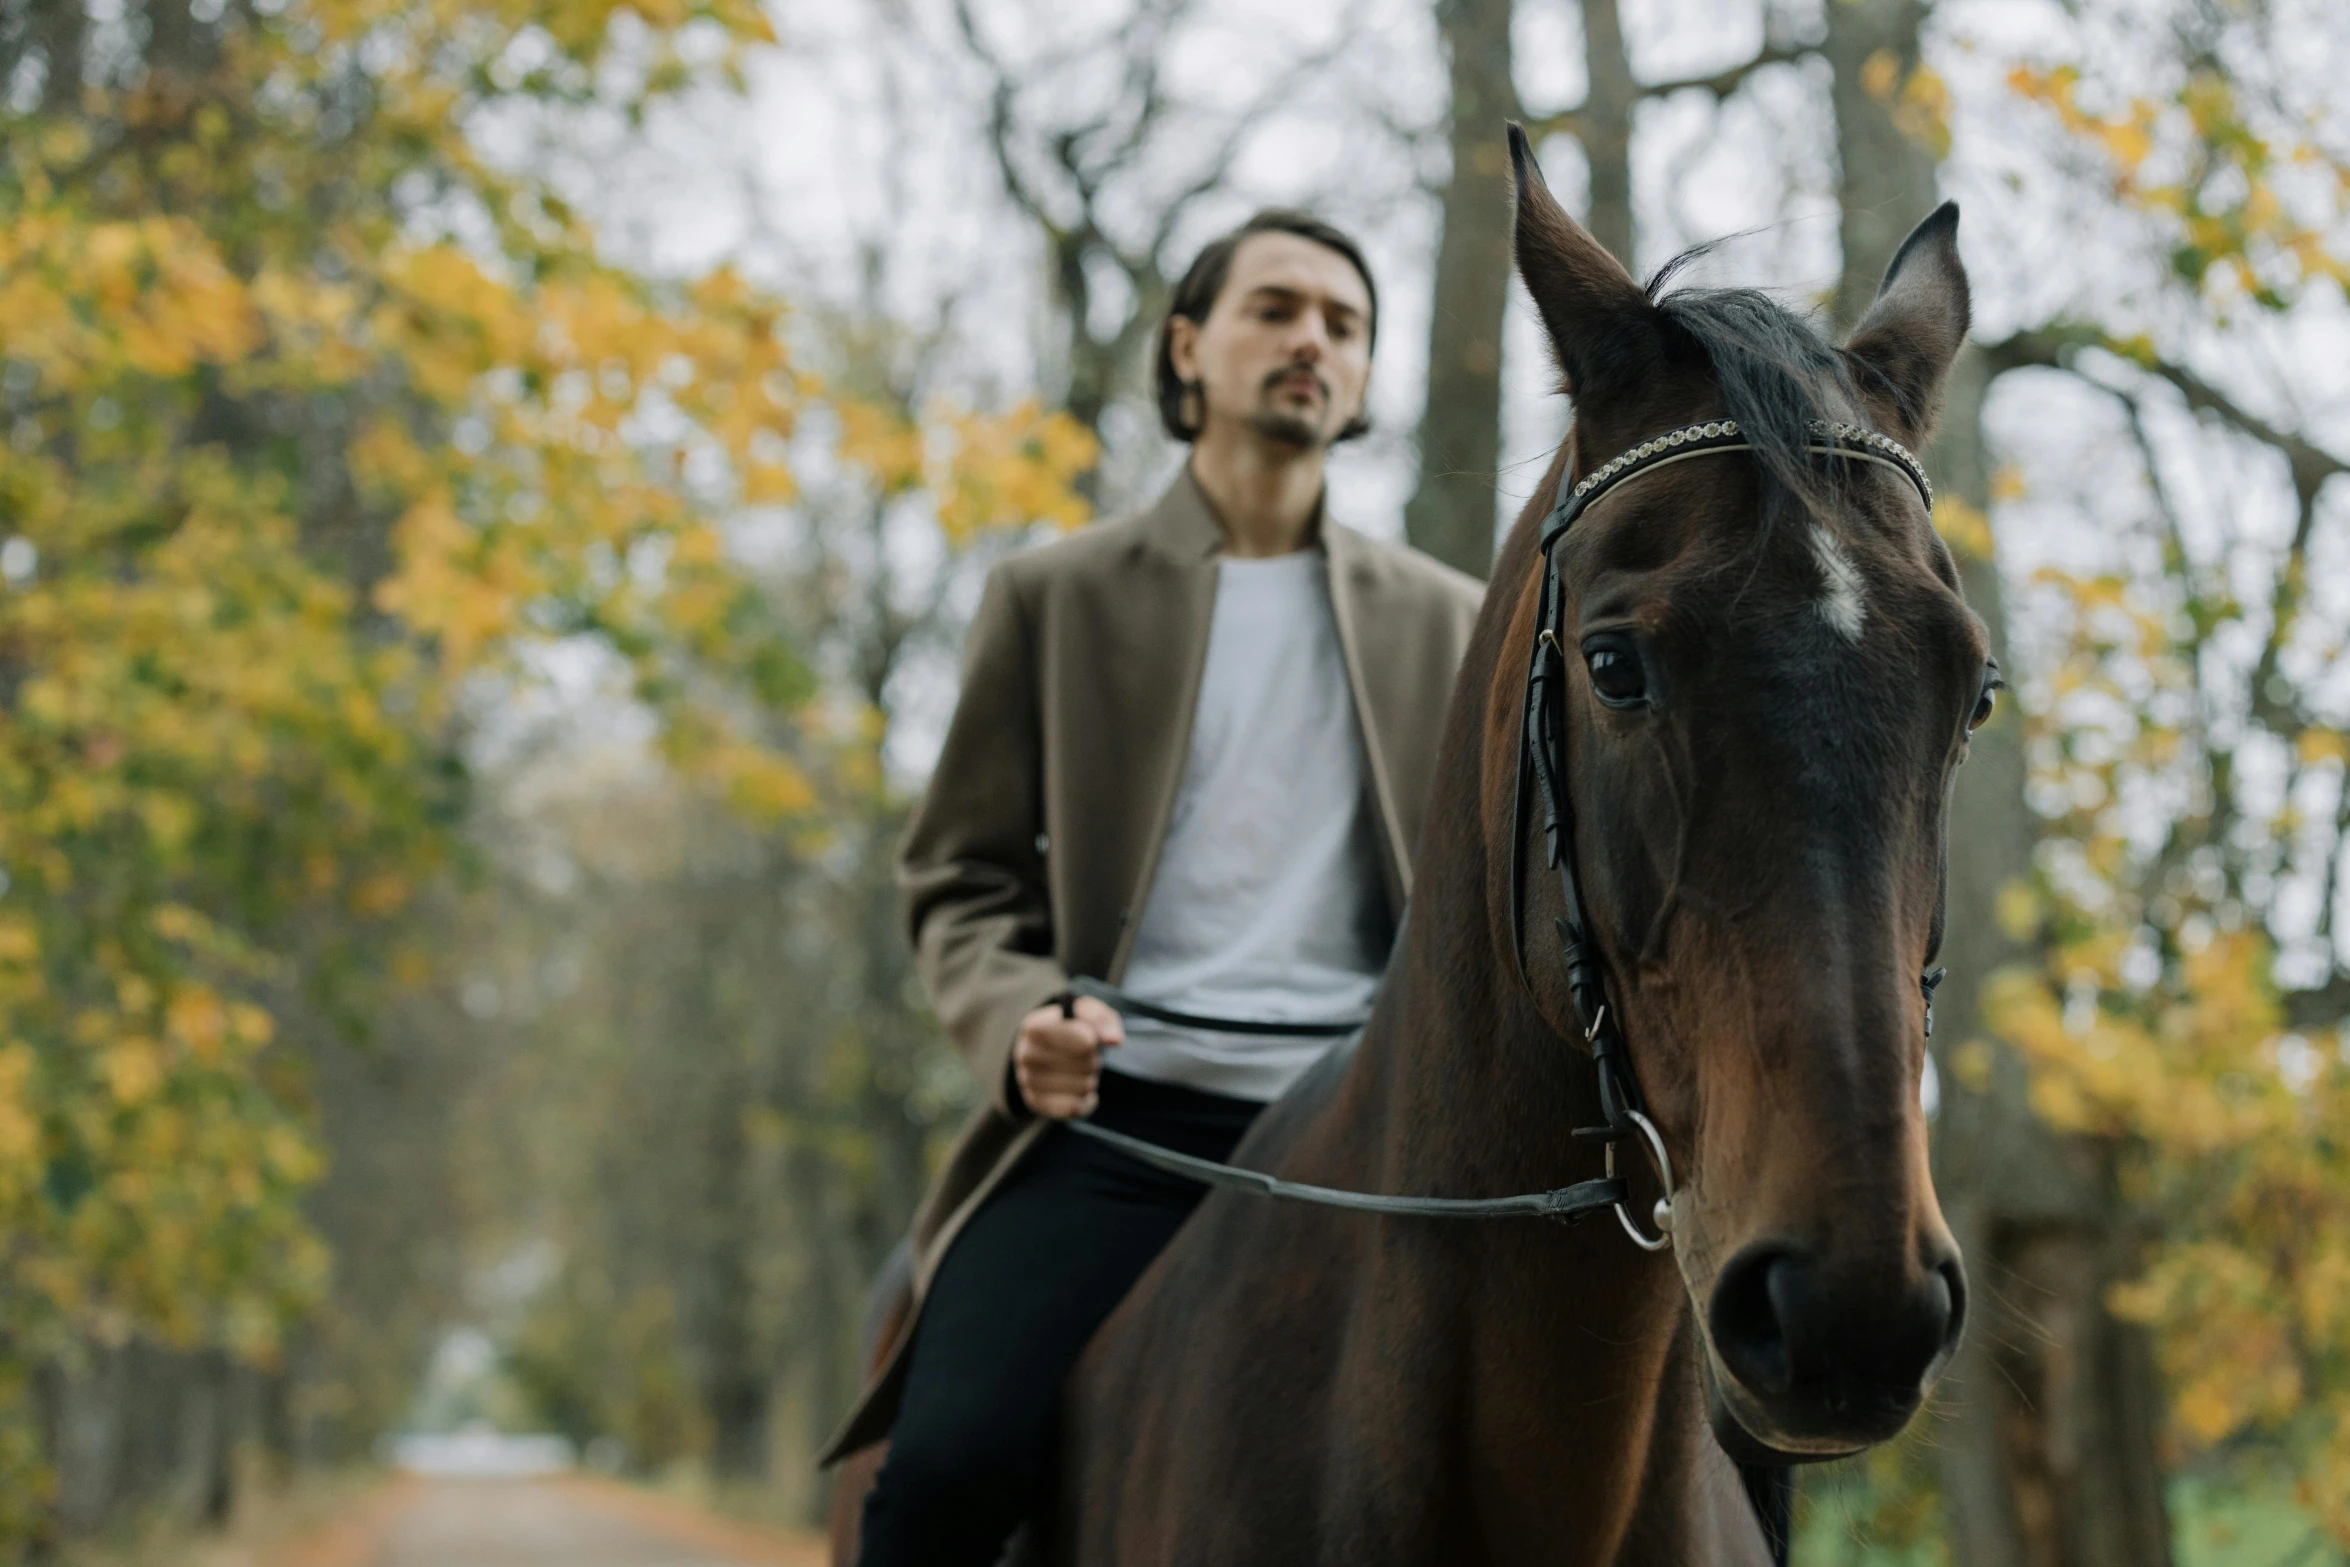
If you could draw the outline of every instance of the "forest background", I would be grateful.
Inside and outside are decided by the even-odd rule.
[[[1639,271],[1726,234],[1701,276],[1756,282],[1847,324],[1915,219],[1957,196],[1979,320],[1933,460],[1942,526],[2017,691],[1961,778],[1936,1071],[1938,1180],[1986,1308],[1934,1409],[1901,1444],[1804,1479],[1802,1561],[2053,1567],[2321,1563],[2350,1552],[2350,998],[2344,863],[2350,816],[2350,337],[2350,22],[2324,0],[1311,0],[872,0],[0,0],[0,1561],[151,1518],[221,1519],[244,1488],[370,1459],[387,1433],[489,1424],[560,1431],[608,1468],[703,1475],[747,1509],[804,1518],[822,1505],[809,1454],[852,1394],[863,1293],[970,1094],[911,983],[888,862],[951,701],[960,628],[991,559],[1150,496],[1179,457],[1154,430],[1140,371],[1171,280],[1201,241],[1268,199],[1306,203],[1364,236],[1387,300],[1369,438],[1334,466],[1333,510],[1480,572],[1567,417],[1507,263],[1506,118],[1533,127],[1553,185]]]

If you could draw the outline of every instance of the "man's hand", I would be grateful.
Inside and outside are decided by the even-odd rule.
[[[1023,1101],[1037,1114],[1054,1120],[1090,1115],[1097,1103],[1101,1050],[1123,1042],[1123,1022],[1114,1010],[1093,997],[1079,997],[1074,1004],[1074,1016],[1065,1016],[1058,1002],[1036,1009],[1023,1019],[1013,1054],[1015,1076]]]

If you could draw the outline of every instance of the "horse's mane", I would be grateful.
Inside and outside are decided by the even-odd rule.
[[[1831,506],[1838,465],[1818,464],[1806,451],[1811,421],[1847,418],[1859,399],[1845,361],[1815,325],[1757,288],[1671,288],[1678,275],[1715,247],[1709,244],[1687,250],[1666,263],[1646,284],[1647,296],[1669,326],[1705,355],[1712,366],[1727,414],[1751,443],[1765,479],[1764,531],[1787,500],[1817,516]]]

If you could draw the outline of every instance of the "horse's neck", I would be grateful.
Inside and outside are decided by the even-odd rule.
[[[1456,1335],[1466,1387],[1454,1403],[1468,1428],[1446,1442],[1465,1460],[1466,1505],[1556,1539],[1587,1538],[1590,1562],[1675,1559],[1625,1549],[1684,1511],[1693,1409],[1685,1298],[1670,1257],[1636,1249],[1604,1211],[1566,1230],[1534,1220],[1477,1221],[1487,1228],[1447,1235],[1444,1267],[1396,1273],[1437,1283],[1460,1322],[1427,1319],[1428,1303],[1394,1298],[1386,1309],[1421,1314],[1421,1329]],[[1389,1191],[1480,1197],[1551,1189],[1601,1175],[1598,1145],[1570,1137],[1572,1127],[1597,1120],[1587,1067],[1529,1005],[1513,967],[1492,950],[1482,870],[1458,816],[1425,844],[1411,927],[1346,1082],[1324,1113],[1324,1147],[1357,1149],[1350,1176]]]
[[[1575,1127],[1599,1121],[1590,1068],[1580,1046],[1549,1027],[1530,999],[1513,956],[1497,950],[1493,932],[1508,925],[1489,908],[1485,852],[1470,805],[1448,797],[1474,790],[1439,787],[1422,850],[1412,912],[1373,1018],[1353,1059],[1339,1112],[1354,1120],[1352,1146],[1375,1151],[1376,1175],[1451,1194],[1493,1195],[1551,1189],[1602,1175],[1601,1145],[1571,1136]],[[1512,1251],[1558,1259],[1589,1256],[1612,1278],[1627,1256],[1639,1256],[1605,1215],[1577,1227],[1569,1245],[1552,1229],[1534,1232],[1551,1243]],[[1529,940],[1528,969],[1557,960],[1539,940]]]

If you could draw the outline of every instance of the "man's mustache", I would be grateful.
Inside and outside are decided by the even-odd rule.
[[[1293,364],[1271,373],[1264,381],[1263,390],[1270,391],[1293,376],[1304,374],[1312,379],[1325,403],[1331,399],[1332,394],[1328,383],[1312,366],[1304,364]]]

